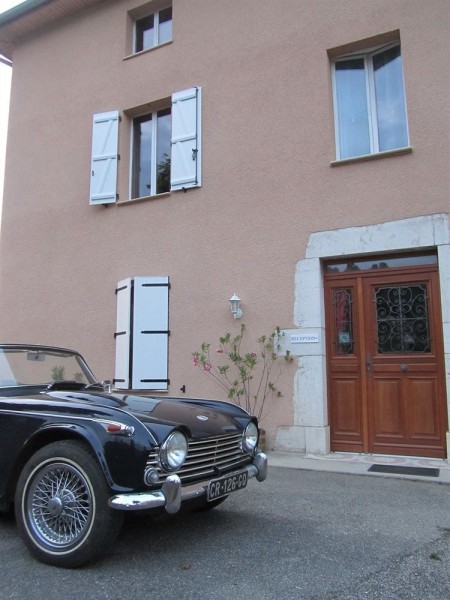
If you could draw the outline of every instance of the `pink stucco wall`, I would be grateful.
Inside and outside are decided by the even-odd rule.
[[[5,341],[29,341],[79,348],[102,379],[114,376],[115,284],[132,275],[168,275],[170,279],[170,393],[175,394],[184,383],[188,395],[221,395],[191,364],[190,356],[203,340],[214,342],[224,331],[237,331],[240,323],[232,319],[227,300],[235,292],[243,299],[244,319],[251,339],[277,326],[294,327],[295,263],[303,258],[311,232],[376,223],[427,214],[448,212],[450,183],[448,52],[450,8],[447,0],[282,0],[173,0],[173,44],[127,59],[127,11],[143,3],[135,0],[104,2],[18,43],[15,50],[1,240],[0,337]],[[144,201],[96,207],[88,206],[92,113],[134,107],[195,85],[203,89],[203,187]],[[335,158],[331,82],[328,49],[394,30],[400,30],[412,153],[338,166],[329,165]],[[291,424],[295,365],[283,365],[282,397],[264,423],[272,436],[277,426]],[[120,139],[119,189],[121,201],[129,197],[129,141],[124,123]]]

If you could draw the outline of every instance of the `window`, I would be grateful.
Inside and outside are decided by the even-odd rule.
[[[144,197],[170,191],[171,133],[171,108],[138,117],[133,120],[133,159],[132,198]]]
[[[172,8],[169,7],[139,19],[135,21],[135,37],[134,52],[136,53],[162,44],[172,40]]]
[[[132,389],[167,390],[169,382],[168,378],[169,298],[169,277],[140,277],[128,278],[118,283],[116,291],[117,310],[116,331],[114,335],[116,342],[116,358],[114,384],[118,389]]]
[[[193,87],[173,94],[167,102],[159,101],[153,104],[154,111],[142,114],[144,105],[125,111],[127,118],[123,120],[131,130],[131,179],[129,187],[129,198],[140,198],[154,196],[168,191],[184,190],[201,186],[201,88]],[[116,202],[119,198],[117,191],[119,128],[124,126],[118,110],[93,115],[90,200],[91,205],[104,205]]]
[[[402,62],[400,44],[396,43],[370,52],[347,55],[336,59],[332,64],[337,157],[339,160],[403,148],[409,146]]]

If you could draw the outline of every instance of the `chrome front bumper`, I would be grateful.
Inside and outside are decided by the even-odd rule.
[[[218,478],[214,478],[199,483],[188,485],[183,487],[180,478],[175,474],[168,476],[161,489],[153,492],[130,493],[118,494],[110,498],[108,503],[111,508],[129,511],[146,510],[164,506],[166,511],[171,514],[178,512],[183,501],[199,497],[206,495],[209,483]],[[266,454],[262,452],[258,452],[252,464],[242,469],[226,474],[226,476],[237,475],[247,472],[248,479],[255,478],[260,482],[264,481],[267,476],[267,465],[268,463]]]

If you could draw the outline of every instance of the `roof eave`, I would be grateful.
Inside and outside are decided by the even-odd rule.
[[[39,8],[43,5],[48,3],[53,0],[27,0],[19,4],[0,14],[0,28],[5,25],[21,17],[27,13]]]
[[[54,24],[60,19],[68,17],[81,10],[89,7],[104,0],[25,0],[24,2],[6,11],[0,15],[0,55],[12,62],[13,58],[14,47],[21,39],[25,39],[41,29],[49,25]]]

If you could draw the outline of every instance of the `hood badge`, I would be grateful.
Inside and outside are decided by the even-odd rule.
[[[208,417],[204,415],[197,415],[197,419],[201,421],[208,421]]]

